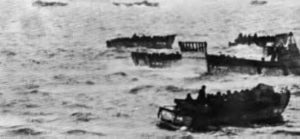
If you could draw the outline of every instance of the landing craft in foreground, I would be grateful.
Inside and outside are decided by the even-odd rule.
[[[158,113],[158,117],[160,120],[157,126],[164,128],[172,130],[176,130],[181,129],[184,127],[192,131],[196,131],[207,130],[214,125],[216,127],[225,125],[234,126],[248,126],[254,123],[261,123],[272,124],[284,121],[281,115],[284,111],[288,104],[290,99],[290,92],[287,88],[283,88],[280,93],[275,92],[272,86],[264,84],[259,84],[251,90],[234,91],[232,94],[229,90],[226,95],[221,95],[220,91],[216,95],[208,94],[206,95],[203,89],[196,100],[193,99],[189,93],[186,99],[175,99],[174,101],[176,105],[174,106],[164,106],[159,108]]]
[[[106,41],[107,47],[110,48],[123,48],[121,47],[130,48],[135,48],[140,47],[158,49],[172,49],[172,45],[174,41],[176,36],[175,34],[162,36],[138,36],[134,34],[131,38],[128,37],[118,38]]]

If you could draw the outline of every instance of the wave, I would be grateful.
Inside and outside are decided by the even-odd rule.
[[[223,131],[222,134],[218,135],[221,136],[236,136],[238,134],[236,133],[235,132],[230,130],[225,130],[227,131]]]
[[[71,105],[67,105],[67,107],[72,108],[81,108],[90,109],[91,107],[84,104],[69,104]]]
[[[128,75],[124,72],[117,72],[110,75],[115,76],[119,76],[126,77]]]
[[[293,131],[281,130],[277,130],[272,133],[273,134],[280,134],[289,135],[296,136],[300,136],[300,131]]]
[[[36,94],[40,91],[36,90],[32,90],[32,91],[25,93],[28,94]]]
[[[115,59],[126,59],[130,57],[127,56],[115,56]]]
[[[164,88],[169,92],[182,92],[187,90],[185,89],[171,85],[169,85]]]
[[[38,108],[40,106],[36,104],[25,104],[25,107],[28,108]]]
[[[114,115],[112,116],[117,117],[125,117],[126,118],[130,117],[130,115],[125,113],[118,112]]]
[[[105,58],[103,57],[108,58],[114,58],[119,59],[130,58],[130,50],[126,49],[108,49],[99,53],[98,53],[95,57],[99,58],[97,57]]]
[[[64,84],[75,85],[73,84],[77,84],[81,83],[77,80],[71,77],[69,77],[66,75],[61,74],[53,76],[54,79],[59,81]]]
[[[295,91],[297,92],[293,92],[292,95],[297,96],[297,97],[300,96],[300,91]]]
[[[168,86],[163,86],[159,88],[159,90],[163,90],[161,89],[168,91],[166,92],[177,93],[183,92],[188,93],[194,93],[198,91],[194,89],[188,89],[179,87],[172,85],[166,85]]]
[[[3,50],[0,52],[2,55],[6,55],[7,57],[16,56],[16,52],[8,50]]]
[[[73,129],[75,130],[70,130],[66,132],[67,134],[74,135],[83,135],[87,134],[101,136],[105,136],[105,134],[98,132],[90,132],[85,130],[77,129]]]
[[[19,128],[21,129],[17,129],[10,131],[11,134],[16,135],[39,135],[43,133],[43,132],[33,130],[35,129],[27,128]]]
[[[53,113],[38,112],[27,112],[29,111],[22,113],[23,115],[34,116],[47,116],[55,114]]]
[[[179,87],[173,85],[161,86],[156,87],[152,85],[143,85],[135,87],[131,89],[130,89],[128,93],[133,94],[137,94],[143,91],[146,91],[150,89],[153,89],[157,91],[161,91],[164,90],[168,92],[176,93],[183,92],[187,92],[191,93],[196,92],[196,90],[188,89],[183,88]]]
[[[129,82],[131,81],[133,82],[137,81],[137,78],[132,76],[130,76],[125,72],[117,71],[119,72],[116,72],[110,73],[104,76],[106,81],[111,82],[123,82],[121,83],[125,82]]]
[[[33,84],[29,84],[25,85],[25,88],[28,89],[36,89],[40,87],[39,85]]]
[[[296,108],[292,107],[293,108],[289,108],[289,110],[298,111],[300,110],[300,108]]]
[[[45,122],[45,120],[41,119],[32,119],[27,121],[30,121],[28,122],[35,123],[39,123],[40,124]]]
[[[92,120],[98,118],[96,116],[91,113],[76,112],[70,115],[73,117],[74,117],[76,121],[87,122],[91,121]]]
[[[85,83],[88,85],[94,85],[96,83],[92,81],[86,81]]]
[[[153,88],[155,86],[149,85],[141,85],[143,86],[138,86],[131,89],[130,90],[128,93],[133,94],[137,94],[142,91],[144,90]]]

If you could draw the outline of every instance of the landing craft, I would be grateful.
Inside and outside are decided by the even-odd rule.
[[[230,69],[240,67],[238,68],[244,67],[248,69],[255,69],[259,74],[262,73],[262,69],[281,70],[283,75],[293,74],[300,75],[300,53],[295,40],[293,36],[293,32],[288,34],[281,34],[274,36],[263,37],[263,39],[259,39],[259,37],[256,37],[256,41],[254,38],[254,42],[261,44],[266,44],[269,40],[274,42],[271,46],[261,45],[266,52],[268,56],[271,56],[271,60],[267,61],[262,57],[261,61],[232,57],[224,55],[215,55],[207,54],[206,58],[207,62],[207,69],[210,74],[214,69],[218,68],[225,67]],[[235,40],[240,43],[240,38],[239,41]],[[248,42],[249,40],[245,41]]]
[[[251,1],[251,4],[254,5],[262,5],[267,4],[267,1],[262,1],[255,0]]]
[[[68,4],[67,3],[59,2],[50,2],[38,0],[34,2],[31,4],[34,6],[46,7],[53,6],[67,6]]]
[[[134,5],[138,6],[145,5],[143,6],[154,7],[158,7],[159,5],[159,3],[153,2],[149,2],[145,0],[140,2],[126,3],[114,2],[112,3],[116,6],[120,6],[123,5],[127,7],[136,6]]]
[[[255,33],[254,35],[248,34],[249,35],[240,33],[236,39],[235,38],[234,42],[229,42],[228,45],[231,46],[235,46],[239,44],[245,45],[249,45],[254,44],[260,47],[266,47],[268,43],[269,44],[274,45],[279,45],[281,43],[286,43],[289,37],[289,34],[291,33],[287,33],[277,34],[273,36],[265,35],[260,36]]]
[[[214,126],[216,127],[224,125],[235,126],[248,126],[254,123],[263,123],[270,124],[279,123],[283,121],[281,114],[283,113],[289,102],[290,98],[290,92],[287,88],[283,88],[280,93],[274,91],[273,87],[265,84],[259,84],[251,90],[234,91],[232,94],[229,90],[226,95],[221,95],[219,92],[215,95],[210,94],[204,95],[199,99],[194,100],[190,96],[185,99],[175,99],[174,101],[176,105],[172,106],[164,106],[159,108],[158,113],[159,122],[158,125],[160,127],[172,130],[178,130],[184,128],[193,131],[209,130],[209,127]]]
[[[110,48],[123,48],[121,47],[128,48],[136,48],[140,47],[158,49],[172,49],[172,45],[174,41],[176,36],[175,34],[162,36],[138,36],[134,34],[131,38],[127,37],[118,38],[106,41],[107,47]]]

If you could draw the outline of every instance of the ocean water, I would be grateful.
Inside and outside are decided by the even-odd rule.
[[[176,41],[208,41],[208,53],[224,53],[244,57],[261,59],[261,51],[257,47],[243,46],[228,49],[228,41],[232,41],[240,32],[247,33],[273,34],[278,33],[293,32],[298,43],[300,38],[300,0],[270,0],[264,5],[251,5],[249,0],[156,0],[160,7],[132,6],[133,7],[115,6],[111,2],[132,2],[136,0],[63,0],[69,4],[63,7],[37,7],[32,5],[33,0],[0,0],[0,6],[0,137],[25,138],[158,138],[166,139],[175,138],[284,138],[296,138],[300,133],[300,111],[299,104],[300,78],[294,75],[284,76],[274,75],[270,76],[233,73],[223,73],[211,76],[203,76],[206,69],[204,60],[184,59],[167,68],[155,69],[134,66],[129,53],[106,48],[105,41],[116,37],[130,36],[134,33],[153,35],[177,34]],[[161,129],[155,125],[158,121],[156,114],[159,106],[173,104],[173,98],[184,98],[187,93],[192,93],[196,98],[196,92],[203,84],[207,85],[209,94],[230,89],[242,89],[254,87],[257,83],[267,83],[277,88],[287,86],[292,90],[291,100],[283,116],[286,122],[282,125],[270,126],[256,125],[250,128],[230,127],[224,127],[219,131],[200,133],[194,133],[179,131],[169,131]],[[178,49],[177,42],[173,46]]]

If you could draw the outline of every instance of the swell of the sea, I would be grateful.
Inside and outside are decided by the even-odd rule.
[[[177,38],[174,47],[178,47],[177,40],[194,41],[208,41],[208,53],[222,53],[257,59],[261,57],[261,50],[255,47],[247,46],[241,46],[234,48],[227,48],[228,41],[233,41],[239,32],[270,34],[281,33],[293,31],[295,38],[299,43],[300,29],[299,20],[300,2],[296,0],[270,0],[264,5],[251,5],[249,0],[159,0],[153,1],[159,3],[159,7],[135,6],[130,7],[122,6],[114,6],[111,2],[134,2],[134,0],[127,1],[89,0],[63,0],[69,5],[62,7],[40,7],[32,5],[33,0],[1,0],[0,5],[0,126],[0,137],[40,138],[38,137],[48,138],[190,138],[241,137],[245,138],[258,137],[266,138],[273,137],[291,137],[299,135],[300,131],[299,106],[299,77],[294,75],[284,76],[275,75],[271,76],[233,73],[222,73],[210,76],[202,75],[206,70],[204,59],[192,59],[186,58],[173,64],[171,67],[161,68],[138,67],[134,65],[127,51],[107,49],[105,41],[116,37],[130,36],[134,33],[141,33],[149,35],[161,35],[177,33]],[[173,104],[173,98],[183,98],[189,92],[195,97],[198,90],[203,84],[207,85],[209,94],[230,89],[241,89],[250,88],[259,83],[265,83],[279,87],[287,86],[293,90],[291,101],[283,115],[286,122],[282,125],[270,126],[256,126],[247,128],[233,127],[223,127],[221,131],[200,133],[180,132],[170,132],[156,127],[156,114],[158,106]]]

